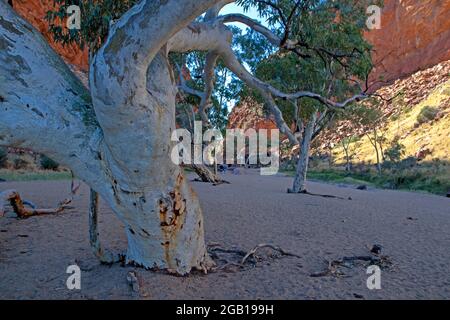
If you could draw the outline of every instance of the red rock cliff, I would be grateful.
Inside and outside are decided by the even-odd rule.
[[[75,66],[79,69],[86,71],[88,68],[88,55],[86,50],[82,51],[75,45],[64,45],[55,43],[48,31],[49,24],[45,19],[46,12],[53,8],[53,0],[12,0],[13,9],[26,19],[37,29],[41,32],[55,50],[69,63]]]
[[[391,83],[396,80],[433,66],[439,63],[450,59],[450,0],[384,0],[384,6],[381,19],[381,29],[368,32],[365,37],[374,45],[374,52],[373,59],[375,68],[371,76],[372,82],[381,80],[385,83]],[[378,82],[374,86],[376,90],[384,84]]]
[[[404,78],[420,70],[424,70],[445,61],[450,60],[450,0],[384,0],[384,6],[382,12],[381,29],[367,32],[366,37],[374,46],[373,60],[375,67],[371,75],[371,89],[374,91],[399,79]],[[234,108],[229,118],[229,127],[233,128],[237,127],[248,128],[259,121],[259,129],[264,125],[265,118],[260,118],[254,113],[248,112],[245,105]],[[248,116],[254,118],[245,120]],[[272,128],[269,123],[267,128]]]
[[[385,83],[390,83],[397,79],[405,77],[415,72],[435,65],[450,58],[450,0],[384,0],[385,5],[382,12],[382,29],[367,32],[367,38],[374,46],[374,55],[375,69],[371,77],[372,82],[381,80]],[[82,52],[74,45],[63,46],[59,44],[55,44],[48,33],[48,24],[44,17],[47,11],[53,7],[53,0],[11,0],[14,8],[24,17],[43,33],[54,49],[70,63],[86,71],[88,64],[87,52]],[[383,83],[377,83],[373,86],[381,87]]]

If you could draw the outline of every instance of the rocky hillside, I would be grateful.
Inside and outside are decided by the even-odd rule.
[[[379,106],[383,115],[378,129],[380,134],[385,138],[384,146],[386,150],[395,138],[399,136],[399,141],[405,148],[404,158],[412,156],[422,160],[430,161],[435,158],[445,161],[450,161],[450,60],[425,70],[418,72],[407,78],[397,81],[393,84],[379,89],[376,93],[384,97],[392,97],[403,91],[403,97],[399,100],[384,102]],[[331,143],[336,163],[344,162],[344,153],[340,143],[343,138],[353,138],[354,142],[350,146],[355,162],[375,162],[376,158],[374,149],[365,135],[365,130],[349,121],[344,121],[324,132],[315,143],[315,153],[326,153]]]
[[[391,98],[402,92],[402,98],[391,101],[385,101],[381,103],[382,118],[380,120],[379,133],[386,138],[385,147],[389,145],[397,135],[401,139],[398,141],[406,147],[404,157],[413,156],[423,160],[430,160],[437,158],[450,162],[450,60],[416,73],[404,79],[398,80],[391,85],[379,89],[374,93],[386,98]],[[342,121],[320,135],[314,144],[313,153],[320,154],[327,154],[331,145],[336,163],[344,162],[344,154],[340,143],[342,139],[352,137],[355,142],[349,147],[353,150],[355,162],[375,162],[375,154],[366,134],[365,128],[356,126],[352,121]],[[262,106],[252,102],[246,101],[234,109],[229,118],[230,122],[229,127],[236,128],[273,128],[274,122],[264,114]],[[430,117],[423,120],[420,115],[425,110],[436,110]]]
[[[374,47],[373,59],[375,67],[370,77],[370,86],[373,91],[390,84],[399,79],[405,78],[418,71],[432,67],[442,62],[450,59],[450,1],[434,0],[384,0],[384,7],[382,11],[382,24],[381,29],[367,32],[366,37]],[[237,106],[230,115],[229,126],[234,127],[242,126],[246,128],[259,120],[253,119],[244,120],[253,112],[247,110],[242,106]]]
[[[271,116],[265,116],[262,106],[255,102],[250,99],[246,99],[234,108],[232,112],[229,116],[229,123],[228,128],[236,128],[245,129],[252,128],[256,130],[263,129],[278,129],[274,120]]]

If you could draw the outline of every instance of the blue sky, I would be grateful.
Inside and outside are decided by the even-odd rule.
[[[243,8],[233,3],[227,5],[221,10],[220,14],[222,15],[234,13],[241,13],[251,18],[259,21],[265,24],[259,17],[258,19],[258,14],[256,8],[252,7],[246,12],[244,12]],[[246,26],[240,23],[232,23],[235,25],[242,28],[242,29],[246,29]]]
[[[246,12],[244,12],[243,8],[239,6],[234,3],[230,3],[232,4],[227,5],[221,10],[220,14],[223,15],[234,13],[241,13],[251,18],[259,21],[266,26],[265,21],[262,21],[262,19],[258,18],[258,14],[256,9],[252,7]],[[227,104],[228,106],[228,110],[230,113],[235,104],[234,100],[230,101],[229,100]],[[247,26],[243,24],[239,23],[230,23],[237,26],[244,30],[247,29]],[[244,64],[244,66],[248,68],[249,67]]]
[[[248,16],[253,18],[257,18],[257,12],[255,8],[251,7],[248,11],[249,12],[244,12],[243,8],[234,3],[232,3],[227,5],[222,9],[221,14],[238,13],[242,13],[248,15]]]

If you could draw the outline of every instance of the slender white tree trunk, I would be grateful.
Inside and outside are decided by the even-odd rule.
[[[304,131],[300,145],[300,150],[299,157],[292,189],[287,190],[290,193],[301,193],[306,192],[306,180],[309,161],[310,146],[317,118],[316,112],[315,111],[308,123],[305,127]]]

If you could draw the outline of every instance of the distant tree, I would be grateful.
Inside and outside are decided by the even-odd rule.
[[[3,147],[0,147],[0,168],[2,168],[6,167],[7,163],[8,156],[7,149]]]
[[[352,122],[362,127],[365,135],[374,149],[376,158],[376,167],[378,174],[382,175],[382,161],[381,161],[384,156],[382,154],[382,145],[385,141],[384,137],[380,132],[380,128],[381,122],[383,118],[383,114],[379,107],[379,102],[376,98],[372,98],[368,103],[355,106],[348,111],[352,114]]]
[[[292,145],[299,145],[300,153],[293,185],[289,192],[301,193],[306,191],[306,180],[311,141],[324,129],[340,110],[365,97],[357,94],[362,92],[372,65],[370,55],[370,46],[363,37],[366,19],[364,1],[279,1],[266,6],[260,1],[242,1],[244,7],[252,4],[256,6],[261,17],[267,18],[268,26],[274,28],[273,32],[266,30],[273,38],[266,38],[273,41],[262,41],[260,33],[250,31],[240,36],[239,45],[239,56],[256,76],[272,86],[270,90],[265,91],[250,82],[245,82],[249,88],[243,91],[243,95],[251,95],[265,105],[267,113],[274,115],[278,127],[287,137]],[[329,97],[327,101],[303,94],[301,92],[315,92],[324,97]],[[277,38],[285,45],[280,48],[274,45]],[[335,104],[334,100],[346,100],[344,104]]]

